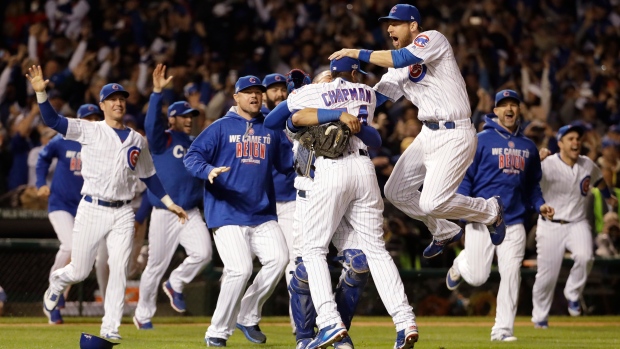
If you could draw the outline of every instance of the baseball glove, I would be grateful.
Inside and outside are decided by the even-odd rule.
[[[347,147],[352,134],[350,128],[345,124],[339,121],[308,127],[305,130],[298,132],[297,137],[301,145],[308,149],[313,150],[316,156],[323,156],[329,158],[335,158],[343,154]]]

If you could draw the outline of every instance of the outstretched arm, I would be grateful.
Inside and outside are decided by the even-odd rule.
[[[361,61],[388,68],[400,68],[424,62],[421,58],[417,57],[410,52],[407,48],[396,50],[388,50],[376,51],[368,50],[346,49],[342,49],[339,51],[333,53],[329,58],[331,60],[346,57],[357,59]]]
[[[162,96],[161,92],[164,86],[171,82],[173,78],[172,76],[165,78],[166,66],[162,64],[158,64],[153,73],[153,92],[150,97],[149,104],[145,120],[145,130],[149,146],[154,154],[161,154],[166,150],[167,140],[167,136],[165,132],[167,123],[161,114],[162,100]]]
[[[41,66],[32,66],[29,70],[29,74],[26,74],[27,79],[29,80],[35,92],[43,120],[45,124],[60,133],[66,135],[68,127],[68,121],[65,117],[58,115],[49,102],[45,90],[49,80],[44,80]]]
[[[348,126],[354,134],[360,132],[361,124],[358,117],[343,111],[337,110],[310,108],[305,108],[293,114],[292,119],[293,125],[297,127],[313,126],[340,120]]]

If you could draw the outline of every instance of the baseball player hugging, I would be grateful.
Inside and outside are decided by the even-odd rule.
[[[224,265],[224,269],[216,308],[205,336],[207,346],[223,347],[235,328],[235,324],[246,332],[258,333],[262,307],[275,288],[289,260],[286,241],[277,222],[275,192],[273,187],[272,166],[276,167],[282,174],[292,170],[292,154],[283,133],[270,130],[263,126],[263,116],[260,112],[265,88],[256,76],[243,76],[236,81],[234,98],[238,106],[216,121],[201,133],[192,144],[184,160],[185,167],[196,177],[205,180],[204,201],[204,211],[207,224],[212,230],[216,247]],[[245,287],[252,274],[254,255],[258,257],[262,267],[244,294]]]

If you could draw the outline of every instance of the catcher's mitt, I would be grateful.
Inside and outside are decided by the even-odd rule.
[[[335,122],[332,122],[317,126],[311,126],[302,131],[298,132],[297,138],[302,146],[314,151],[316,156],[322,156],[330,158],[335,158],[341,155],[346,149],[352,135],[349,127],[345,124],[339,121]]]

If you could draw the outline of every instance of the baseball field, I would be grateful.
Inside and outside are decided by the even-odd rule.
[[[486,348],[589,348],[620,348],[620,317],[588,317],[572,318],[568,317],[551,317],[549,321],[550,329],[534,329],[528,317],[517,317],[515,331],[518,341],[509,343],[490,341],[490,330],[493,323],[493,317],[427,317],[417,319],[421,337],[415,348],[451,349]],[[84,332],[99,335],[100,318],[66,318],[66,324],[58,326],[48,325],[45,318],[0,318],[0,349],[71,348],[78,348],[80,333]],[[131,322],[131,318],[124,318],[120,331],[123,339],[117,348],[197,348],[206,347],[203,340],[205,330],[210,319],[203,317],[155,317],[154,322],[155,329],[148,331],[138,331]],[[392,348],[395,334],[391,321],[386,317],[358,317],[354,322],[350,334],[357,348]],[[286,317],[272,317],[263,319],[261,328],[267,336],[267,343],[262,345],[249,343],[240,331],[236,331],[229,340],[227,348],[294,348],[294,337]]]

